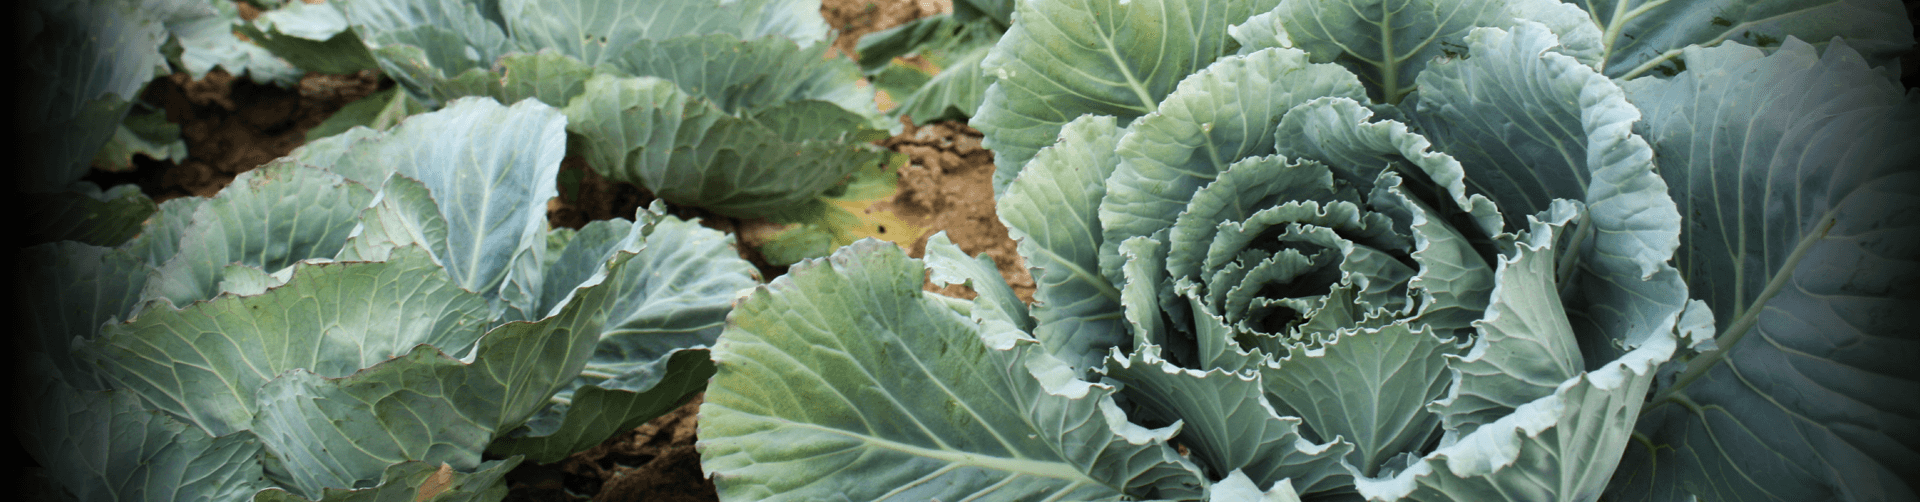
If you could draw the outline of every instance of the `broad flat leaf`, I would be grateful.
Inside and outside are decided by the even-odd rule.
[[[980,65],[983,72],[996,78],[970,124],[984,133],[983,146],[995,151],[995,194],[1001,194],[1036,151],[1054,142],[1062,125],[1085,113],[1115,116],[1117,125],[1124,127],[1137,118],[1154,111],[1179,82],[1231,50],[1228,38],[1211,36],[1255,14],[1271,9],[1278,0],[1237,0],[1222,2],[1191,0],[1046,0],[1018,3],[1013,25]]]
[[[841,84],[851,86],[855,78],[850,60],[823,58],[828,48],[826,44],[801,45],[791,40],[776,38],[744,39],[728,35],[706,35],[657,40],[640,40],[607,61],[582,58],[588,63],[611,66],[622,76],[654,76],[675,82],[683,91],[708,101],[732,114],[746,115],[791,101],[819,98],[807,84],[811,76],[817,73],[844,73],[848,78]],[[832,66],[846,66],[847,72],[834,72]]]
[[[1103,374],[1126,384],[1129,400],[1149,419],[1165,422],[1181,421],[1182,427],[1176,442],[1190,447],[1203,467],[1214,476],[1226,477],[1230,473],[1239,473],[1256,485],[1269,485],[1289,478],[1305,493],[1327,492],[1351,483],[1351,477],[1341,466],[1342,459],[1354,451],[1354,444],[1327,435],[1327,443],[1315,444],[1300,435],[1301,418],[1278,415],[1262,389],[1268,376],[1261,371],[1193,370],[1182,368],[1160,358],[1158,347],[1145,346],[1125,358],[1117,355],[1106,364]]]
[[[343,262],[296,265],[291,282],[258,296],[224,296],[215,301],[196,303],[184,309],[150,308],[129,323],[110,326],[89,348],[88,357],[107,361],[106,374],[123,388],[136,392],[157,408],[179,416],[208,431],[221,435],[246,428],[258,409],[254,390],[283,372],[298,368],[327,377],[343,377],[426,344],[463,355],[487,326],[485,300],[450,283],[440,268],[415,247],[398,248],[386,262]]]
[[[29,405],[18,415],[22,420],[21,444],[65,490],[64,494],[78,500],[168,501],[181,500],[238,500],[268,486],[259,459],[262,447],[253,434],[243,431],[216,437],[161,412],[145,409],[139,397],[126,390],[100,391],[78,390],[66,384],[44,358],[30,358],[27,373],[40,377],[28,380],[22,395]]]
[[[356,33],[351,30],[345,14],[336,3],[307,3],[303,1],[288,3],[279,8],[264,12],[250,22],[238,23],[238,31],[245,34],[249,40],[302,71],[330,74],[347,74],[379,67],[366,45]]]
[[[447,224],[439,215],[439,208],[423,184],[405,176],[393,175],[381,189],[378,200],[361,213],[360,225],[334,258],[338,261],[386,261],[394,249],[412,245],[437,263],[436,248],[447,239]]]
[[[518,320],[537,320],[548,315],[558,306],[583,282],[594,276],[623,244],[633,231],[634,222],[619,218],[590,222],[580,230],[563,233],[564,227],[549,231],[548,250],[540,274],[539,292],[531,308],[525,312],[509,311],[509,317]],[[554,248],[555,238],[563,238],[558,249]],[[519,282],[524,277],[515,277],[512,281]],[[641,215],[651,215],[643,209]],[[517,286],[531,290],[532,286]]]
[[[924,270],[895,245],[868,240],[843,248],[828,260],[803,263],[743,301],[712,353],[718,370],[702,404],[700,433],[703,469],[713,474],[723,498],[843,498],[853,500],[956,500],[973,497],[997,500],[1060,497],[1076,500],[1111,500],[1126,494],[1173,496],[1198,493],[1199,480],[1164,441],[1178,428],[1148,430],[1128,423],[1110,398],[1111,387],[1080,381],[1064,363],[1045,354],[1033,340],[1016,333],[985,331],[946,298],[921,292]]]
[[[556,397],[565,401],[528,419],[526,436],[510,436],[497,439],[488,447],[488,452],[498,456],[525,455],[530,462],[543,463],[558,462],[575,453],[590,449],[622,431],[633,429],[681,406],[695,394],[703,390],[715,370],[706,350],[677,350],[645,367],[606,379],[596,379],[599,383],[561,391]]]
[[[589,163],[607,177],[647,187],[663,199],[737,217],[764,217],[782,212],[812,199],[867,163],[880,161],[884,154],[861,145],[842,142],[847,138],[813,139],[789,136],[758,121],[729,115],[705,101],[686,95],[672,82],[650,77],[619,78],[601,73],[587,82],[586,93],[567,106],[568,130],[585,137]],[[773,121],[801,123],[807,113],[815,120],[844,118],[845,111],[823,103],[818,107],[804,105],[781,113],[802,114],[793,120],[781,119]]]
[[[1402,452],[1420,450],[1437,432],[1440,416],[1427,412],[1424,405],[1445,393],[1448,386],[1445,357],[1458,350],[1452,339],[1440,339],[1430,330],[1398,323],[1377,329],[1344,329],[1320,335],[1304,344],[1289,346],[1290,355],[1274,359],[1259,371],[1264,386],[1288,416],[1300,416],[1321,442],[1343,439],[1354,447],[1351,454],[1341,454],[1361,474],[1373,476],[1388,459]],[[1313,488],[1302,482],[1301,491],[1312,492]],[[1261,479],[1255,481],[1271,482],[1279,478]]]
[[[243,25],[237,5],[227,2],[192,0],[184,2],[168,2],[176,4],[171,12],[161,11],[173,41],[181,50],[176,63],[197,81],[214,68],[221,68],[236,77],[245,76],[257,83],[271,83],[284,88],[297,85],[306,70],[294,67],[265,48],[236,37],[236,25]]]
[[[572,57],[550,50],[543,50],[537,53],[510,53],[502,57],[491,68],[473,68],[447,79],[434,81],[422,91],[434,99],[444,101],[466,96],[487,96],[503,103],[515,103],[530,98],[535,98],[553,107],[563,107],[583,92],[586,80],[598,73],[594,68]]]
[[[319,124],[309,129],[305,136],[309,144],[319,139],[343,133],[351,128],[362,126],[375,130],[387,130],[408,116],[426,112],[424,106],[400,89],[395,88],[377,92],[348,104]]]
[[[520,464],[518,459],[486,461],[480,469],[470,473],[451,470],[450,465],[425,462],[405,462],[388,467],[379,479],[378,484],[369,488],[355,489],[328,488],[321,491],[322,497],[310,499],[291,493],[280,487],[271,488],[255,494],[253,500],[260,502],[400,502],[432,500],[438,502],[483,502],[501,500],[506,496],[508,487],[504,480],[506,474]]]
[[[178,197],[159,204],[155,213],[145,221],[136,235],[121,246],[149,265],[165,263],[179,252],[179,240],[189,227],[193,217],[200,206],[210,203],[212,199],[199,197]]]
[[[499,58],[515,48],[501,23],[497,2],[471,3],[454,0],[344,0],[339,7],[344,10],[354,33],[364,41],[385,74],[406,86],[430,108],[439,107],[445,99],[425,93],[435,84],[474,69],[487,69]]]
[[[1511,413],[1429,453],[1409,467],[1388,478],[1356,478],[1356,489],[1370,501],[1406,500],[1444,502],[1467,500],[1548,501],[1591,501],[1599,498],[1629,441],[1634,423],[1656,370],[1676,349],[1671,332],[1654,336],[1618,360],[1560,383],[1552,394],[1520,406]]]
[[[187,158],[186,143],[180,138],[180,125],[167,122],[165,111],[157,109],[129,114],[117,128],[105,146],[93,157],[92,166],[97,169],[114,172],[134,171],[133,157],[137,154],[144,155],[153,160],[180,162]]]
[[[878,74],[884,69],[899,66],[893,59],[909,56],[953,42],[966,24],[959,22],[952,13],[942,13],[911,20],[894,27],[862,35],[857,42],[855,52],[861,72],[871,75]]]
[[[1912,27],[1899,1],[1887,0],[1579,0],[1573,2],[1593,14],[1591,18],[1603,31],[1606,54],[1604,73],[1609,77],[1627,79],[1652,74],[1669,76],[1688,66],[1675,66],[1688,45],[1712,46],[1728,42],[1771,49],[1780,48],[1790,35],[1823,47],[1835,36],[1842,36],[1866,58],[1870,66],[1899,65],[1896,59],[1914,44]]]
[[[720,333],[732,303],[739,293],[758,284],[756,270],[733,250],[731,236],[670,216],[656,216],[660,221],[635,228],[634,233],[610,259],[631,255],[623,269],[604,280],[614,298],[611,313],[588,368],[596,372],[620,374],[664,358],[673,350],[709,346]]]
[[[580,376],[555,395],[556,405],[545,408],[529,420],[527,432],[494,442],[489,450],[499,455],[525,454],[537,462],[554,462],[599,443],[618,431],[635,427],[672,409],[703,387],[713,370],[705,350],[720,332],[736,294],[757,284],[754,267],[734,254],[729,236],[694,223],[644,210],[635,216],[641,223],[595,222],[574,236],[545,274],[549,295],[559,288],[553,280],[576,285],[620,255],[629,256],[620,271],[605,278],[603,283],[616,298],[593,355]]]
[[[1448,52],[1458,53],[1462,48],[1457,41],[1471,28],[1503,21],[1503,3],[1491,0],[1342,0],[1338,1],[1284,0],[1274,11],[1294,46],[1313,54],[1314,62],[1339,62],[1366,81],[1368,95],[1375,102],[1396,103],[1413,90],[1415,77],[1434,58]]]
[[[455,472],[472,473],[488,467],[480,458],[482,450],[495,438],[520,425],[577,375],[587,362],[612,310],[612,290],[598,273],[555,315],[537,322],[511,322],[487,332],[464,362],[429,344],[414,345],[411,351],[338,379],[299,369],[280,374],[258,389],[258,411],[249,426],[273,454],[266,466],[269,476],[295,494],[313,499],[325,488],[357,488],[373,484],[390,465],[411,461],[446,464]],[[626,258],[615,257],[605,274],[618,274]],[[276,293],[313,281],[298,277]]]
[[[103,192],[91,182],[78,182],[68,191],[53,193],[37,193],[23,194],[26,213],[20,218],[26,223],[24,244],[34,244],[69,240],[104,246],[118,246],[127,242],[140,232],[144,222],[157,211],[158,206],[142,193],[138,185],[128,184],[116,186]]]
[[[911,159],[905,153],[887,153],[884,161],[862,164],[841,183],[829,188],[814,199],[801,205],[770,216],[768,221],[784,226],[767,237],[747,237],[748,241],[769,264],[783,266],[803,260],[828,256],[835,249],[865,238],[881,239],[909,248],[927,234],[926,230],[903,219],[892,211],[877,207],[883,203],[890,203],[898,192],[899,169],[906,166]]]
[[[27,10],[28,24],[22,24],[23,61],[28,69],[29,92],[20,100],[26,133],[21,144],[32,146],[24,150],[27,158],[14,176],[23,192],[58,192],[85,175],[91,160],[114,132],[114,125],[122,121],[136,96],[167,64],[158,49],[167,36],[161,19],[134,0],[38,1]]]
[[[197,208],[179,239],[179,251],[166,262],[157,264],[143,296],[168,299],[176,308],[216,296],[225,268],[235,262],[273,272],[310,258],[329,258],[338,252],[357,223],[359,211],[374,195],[365,187],[327,171],[304,167],[285,161],[277,161],[236,176],[231,186]]]
[[[1352,74],[1336,66],[1308,64],[1306,53],[1291,49],[1271,49],[1244,56],[1230,56],[1185,78],[1157,109],[1128,126],[1118,145],[1120,163],[1110,178],[1099,212],[1103,230],[1100,270],[1111,280],[1118,277],[1119,260],[1115,250],[1121,241],[1137,236],[1155,236],[1171,227],[1194,193],[1240,159],[1273,153],[1275,125],[1288,110],[1309,100],[1326,96],[1361,97],[1363,90]]]
[[[819,2],[808,0],[694,0],[638,3],[613,0],[503,0],[500,8],[522,50],[552,48],[595,65],[607,62],[630,49],[630,44],[640,40],[658,40],[697,35],[726,34],[738,40],[782,38],[806,45],[826,40],[829,28],[818,14]]]
[[[1104,356],[1105,348],[1121,343],[1128,332],[1120,313],[1121,291],[1100,273],[1099,251],[1103,240],[1097,207],[1105,192],[1105,181],[1119,161],[1114,152],[1119,136],[1113,117],[1088,115],[1076,119],[1061,128],[1061,142],[1038,152],[1026,173],[1014,180],[999,203],[1000,214],[1035,280],[1033,315],[1038,325],[1031,332],[1051,353],[1078,368],[1094,367]]]
[[[969,22],[958,21],[957,14],[942,14],[918,19],[897,27],[863,36],[857,49],[862,70],[872,74],[875,86],[887,91],[896,106],[888,113],[893,116],[908,116],[917,125],[946,120],[966,120],[980,107],[986,88],[994,82],[979,66],[1006,29],[1005,23],[982,15]],[[931,68],[916,67],[894,59],[913,54],[920,56]]]
[[[384,184],[390,173],[417,180],[430,194],[446,230],[444,241],[423,243],[461,287],[493,298],[498,296],[515,255],[544,252],[547,201],[558,194],[554,183],[565,146],[565,116],[536,100],[525,100],[508,107],[484,98],[462,98],[435,112],[414,116],[376,139],[358,141],[343,137],[353,147],[328,168],[369,185]]]
[[[76,341],[94,339],[106,322],[133,317],[150,267],[131,252],[68,241],[36,245],[22,249],[17,259],[12,292],[22,305],[18,319],[24,334],[16,341],[18,347],[45,353],[55,374],[78,388],[92,390],[105,388],[94,375],[93,367],[79,366],[69,351]]]
[[[1649,115],[1636,128],[1650,139],[1688,226],[1676,261],[1694,295],[1713,308],[1719,349],[1693,358],[1671,387],[1662,388],[1637,430],[1641,436],[1611,490],[1623,500],[1662,499],[1694,495],[1703,499],[1804,500],[1830,498],[1920,500],[1920,491],[1900,474],[1920,467],[1920,443],[1910,433],[1920,412],[1920,373],[1906,360],[1916,352],[1913,332],[1920,240],[1915,240],[1920,151],[1912,139],[1920,109],[1912,95],[1874,70],[1846,44],[1831,44],[1822,55],[1810,45],[1789,39],[1774,55],[1739,45],[1687,51],[1688,71],[1670,80],[1648,79],[1628,83],[1628,96]]]
[[[980,107],[986,90],[993,82],[979,66],[992,47],[991,43],[981,42],[971,46],[955,47],[952,52],[940,58],[945,65],[923,85],[906,94],[896,95],[896,108],[891,111],[893,115],[908,117],[917,125],[950,120],[965,121]],[[895,66],[888,71],[916,71]]]

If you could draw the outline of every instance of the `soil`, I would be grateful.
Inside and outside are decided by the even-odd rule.
[[[350,75],[308,74],[294,90],[256,84],[216,70],[197,80],[179,73],[154,80],[143,95],[145,101],[165,110],[168,121],[181,125],[188,156],[178,163],[136,155],[133,169],[119,172],[93,171],[86,179],[104,187],[134,182],[156,202],[183,196],[212,196],[240,173],[285,155],[305,142],[305,133],[347,104],[395,84],[374,70]],[[994,210],[991,153],[980,147],[981,134],[960,122],[944,122],[918,127],[906,123],[903,133],[876,144],[908,155],[912,161],[901,169],[898,194],[871,207],[868,211],[888,211],[925,232],[908,248],[911,256],[922,257],[928,237],[943,230],[966,253],[989,255],[1019,295],[1030,302],[1033,285]],[[669,414],[554,464],[523,464],[508,475],[510,501],[717,501],[713,485],[700,470],[695,433],[700,394]],[[553,226],[578,228],[593,220],[631,218],[637,208],[653,203],[654,197],[643,188],[598,177],[579,157],[567,157],[561,167],[562,194],[549,203],[548,219]],[[952,11],[952,0],[824,0],[821,11],[837,34],[834,53],[851,55],[858,37],[928,15]],[[716,216],[697,208],[667,206],[671,215],[700,219],[704,225],[731,233],[767,223]],[[758,265],[764,280],[784,274],[787,267],[767,265],[750,247],[738,246],[743,257]],[[935,287],[928,290],[969,298],[974,294],[964,286]]]
[[[153,80],[142,95],[144,101],[165,109],[168,121],[181,125],[181,134],[188,147],[188,158],[177,164],[135,156],[135,169],[125,172],[93,171],[86,179],[104,187],[136,182],[156,202],[182,196],[213,196],[238,174],[285,155],[305,142],[305,133],[348,104],[394,84],[372,70],[349,75],[307,74],[293,90],[236,78],[217,68],[196,81],[184,72]]]

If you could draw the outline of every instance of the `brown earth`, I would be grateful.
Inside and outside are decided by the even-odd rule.
[[[285,154],[305,143],[305,133],[347,104],[394,84],[373,70],[351,75],[308,74],[295,90],[256,84],[217,70],[196,81],[183,73],[161,78],[151,83],[142,98],[165,109],[168,121],[180,124],[189,155],[178,163],[136,156],[134,170],[122,172],[95,171],[86,178],[104,187],[136,182],[154,200],[215,194],[238,174]],[[980,148],[980,133],[957,121],[915,127],[908,124],[902,134],[877,143],[912,159],[900,172],[899,193],[868,210],[889,211],[926,232],[909,249],[911,256],[920,257],[931,234],[944,230],[967,253],[989,255],[1021,296],[1030,301],[1033,285],[993,209],[991,153]],[[702,474],[694,447],[699,394],[692,401],[663,417],[554,464],[524,464],[508,475],[510,500],[543,501],[596,500],[717,501],[712,483]],[[548,204],[550,225],[577,228],[595,220],[632,217],[634,210],[654,200],[643,188],[599,177],[578,157],[568,157],[561,168],[562,194]],[[834,45],[837,53],[851,54],[858,37],[921,17],[951,10],[951,0],[824,0],[821,11],[838,35]],[[708,226],[729,232],[759,223],[715,216],[695,208],[669,207],[671,213],[684,218],[699,218]],[[784,274],[786,267],[767,266],[752,249],[740,246],[742,256],[758,264],[765,279]],[[973,295],[962,286],[936,290],[965,298]]]
[[[306,132],[348,104],[393,84],[372,70],[349,75],[307,74],[295,89],[285,89],[234,77],[223,70],[215,69],[196,81],[183,72],[151,81],[141,98],[166,110],[167,121],[181,125],[181,134],[188,147],[188,157],[181,163],[157,161],[141,155],[135,157],[135,169],[125,172],[94,171],[86,178],[103,187],[136,182],[148,196],[158,201],[189,195],[212,196],[239,174],[286,154],[304,143]]]

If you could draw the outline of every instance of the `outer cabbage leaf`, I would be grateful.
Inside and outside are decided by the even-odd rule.
[[[508,107],[484,98],[459,99],[440,111],[413,117],[386,134],[370,136],[345,135],[328,138],[351,146],[327,168],[368,185],[387,185],[389,176],[409,178],[425,190],[392,195],[397,203],[411,203],[418,220],[444,229],[444,233],[421,243],[462,288],[523,307],[527,300],[519,297],[503,298],[512,262],[521,254],[544,254],[547,202],[557,194],[554,184],[565,143],[564,118],[558,111],[531,99]],[[339,259],[378,259],[378,254],[366,247],[380,244],[356,242],[343,251]]]
[[[734,254],[729,236],[694,223],[644,210],[635,216],[639,223],[595,223],[573,238],[545,274],[548,293],[555,293],[553,283],[580,284],[584,264],[603,264],[618,257],[629,257],[619,272],[604,279],[613,296],[612,313],[599,336],[595,351],[581,374],[555,395],[556,405],[545,408],[528,421],[529,430],[497,441],[489,449],[499,455],[527,454],[534,462],[553,462],[598,443],[619,430],[629,429],[672,409],[701,389],[713,370],[704,350],[719,335],[736,294],[757,284],[755,268]],[[564,299],[543,297],[542,305]],[[630,227],[621,233],[608,232],[619,226]]]
[[[1274,11],[1294,46],[1313,54],[1315,62],[1339,61],[1367,82],[1370,97],[1377,102],[1396,103],[1413,89],[1413,79],[1428,62],[1451,48],[1457,51],[1457,40],[1471,28],[1499,21],[1504,9],[1503,3],[1489,0],[1355,0],[1334,2],[1301,0],[1284,0]]]
[[[270,163],[236,176],[231,189],[223,190],[203,205],[178,207],[194,210],[189,223],[180,233],[177,252],[164,262],[157,263],[143,295],[152,298],[164,298],[177,307],[212,298],[221,292],[220,286],[228,265],[237,263],[274,272],[306,259],[331,257],[338,252],[356,226],[358,213],[374,195],[368,188],[333,173],[282,161]]]
[[[114,126],[125,117],[136,95],[167,63],[158,50],[168,36],[161,19],[139,2],[128,0],[36,2],[28,10],[22,32],[25,65],[28,69],[29,93],[19,101],[26,107],[20,112],[25,126],[26,163],[14,177],[24,192],[58,192],[83,176],[100,147],[114,134]]]
[[[251,41],[301,70],[326,74],[347,74],[380,67],[356,32],[351,30],[345,15],[335,3],[308,3],[303,1],[286,3],[283,7],[262,13],[251,22],[238,24],[238,31],[245,34]]]
[[[995,194],[1001,194],[1035,152],[1054,141],[1062,125],[1085,113],[1114,116],[1121,127],[1155,110],[1180,81],[1233,49],[1227,37],[1213,36],[1255,14],[1272,9],[1275,0],[1238,0],[1227,2],[1207,2],[1191,0],[1046,0],[1017,3],[1013,25],[981,63],[982,71],[996,78],[970,124],[984,133],[983,146],[995,151]]]
[[[237,4],[215,0],[194,0],[179,2],[159,9],[171,7],[171,11],[161,10],[158,14],[164,16],[167,29],[180,49],[176,65],[196,79],[203,78],[206,73],[217,67],[237,77],[243,75],[258,83],[270,83],[283,87],[295,86],[305,72],[281,59],[267,49],[236,37],[236,25],[243,24]],[[147,9],[154,9],[157,5],[148,5]]]
[[[1486,500],[1583,501],[1597,499],[1622,455],[1656,370],[1676,351],[1675,331],[1657,332],[1633,351],[1592,371],[1583,371],[1583,360],[1557,295],[1551,294],[1556,282],[1555,264],[1560,231],[1577,215],[1572,203],[1558,202],[1545,221],[1531,220],[1530,231],[1514,237],[1513,250],[1501,256],[1488,317],[1474,323],[1480,334],[1466,356],[1447,355],[1454,375],[1448,397],[1430,407],[1445,421],[1449,434],[1440,447],[1392,475],[1356,480],[1356,488],[1371,500]]]
[[[911,248],[928,232],[877,205],[892,202],[898,191],[899,170],[909,164],[910,158],[906,153],[883,153],[885,160],[874,163],[863,163],[842,182],[828,189],[815,199],[770,217],[767,221],[779,225],[766,235],[751,231],[745,235],[746,242],[755,247],[770,265],[784,266],[806,259],[827,256],[835,249],[865,238],[876,238]]]
[[[1212,502],[1247,501],[1266,502],[1300,502],[1300,496],[1296,493],[1290,480],[1283,480],[1273,483],[1268,490],[1262,492],[1246,474],[1235,471],[1221,481],[1208,487],[1207,501]]]
[[[120,185],[104,191],[90,182],[79,182],[74,185],[75,190],[48,194],[44,193],[24,194],[26,213],[22,217],[26,224],[24,245],[69,240],[104,246],[118,246],[128,241],[138,234],[144,222],[158,210],[158,206],[141,192],[137,184]]]
[[[896,104],[889,115],[909,117],[917,125],[944,120],[965,120],[978,109],[992,80],[979,66],[1007,28],[1014,2],[1007,0],[984,0],[997,13],[982,12],[981,7],[965,1],[954,4],[955,13],[926,17],[861,37],[856,51],[862,70],[873,76],[875,86],[888,92]],[[927,66],[911,65],[895,58],[917,54]]]
[[[969,313],[970,317],[982,324],[984,329],[997,332],[1012,330],[1030,331],[1035,327],[1027,307],[1004,281],[991,257],[983,256],[969,257],[947,237],[944,231],[930,237],[927,242],[925,256],[929,283],[938,286],[958,284],[967,286],[976,296]]]
[[[499,5],[494,2],[462,2],[455,0],[349,0],[341,4],[356,35],[364,41],[385,74],[406,86],[432,108],[451,97],[421,94],[438,83],[474,69],[485,69],[514,48],[500,20]]]
[[[48,365],[69,385],[86,390],[106,389],[91,367],[79,366],[68,350],[76,341],[92,340],[104,324],[132,317],[147,279],[149,265],[127,251],[88,245],[71,241],[42,244],[23,249],[18,257],[13,294],[24,305],[20,319],[27,335],[16,341],[19,347],[46,354]]]
[[[1063,126],[1060,143],[1041,150],[1020,177],[1016,178],[998,204],[1000,214],[1035,280],[1033,336],[1055,356],[1080,369],[1097,366],[1105,348],[1124,344],[1126,331],[1120,312],[1121,291],[1100,274],[1099,253],[1103,238],[1097,210],[1106,190],[1105,181],[1120,160],[1114,155],[1119,136],[1113,117],[1086,115]]]
[[[121,246],[149,265],[164,263],[178,253],[180,238],[188,227],[199,206],[209,203],[212,199],[199,197],[179,197],[159,204],[156,212],[144,222],[138,234]]]
[[[398,249],[387,262],[348,262],[296,265],[292,281],[258,296],[232,297],[192,305],[183,310],[151,308],[129,323],[109,326],[87,354],[121,387],[138,393],[155,406],[219,436],[244,429],[258,410],[255,389],[284,372],[298,368],[328,377],[340,378],[425,344],[464,354],[487,327],[484,299],[456,287],[424,253],[410,247]]]
[[[1524,21],[1510,31],[1490,28],[1476,30],[1467,37],[1471,59],[1435,66],[1421,76],[1417,120],[1434,140],[1435,148],[1459,157],[1471,190],[1490,197],[1507,211],[1509,227],[1522,228],[1519,216],[1547,210],[1553,198],[1584,201],[1586,212],[1560,271],[1570,286],[1563,294],[1590,368],[1614,359],[1649,336],[1672,330],[1686,298],[1686,285],[1667,261],[1680,242],[1680,216],[1671,197],[1662,197],[1668,183],[1654,171],[1653,152],[1631,128],[1642,112],[1627,101],[1619,86],[1569,56],[1550,52],[1558,40],[1544,25]]]
[[[383,67],[430,107],[460,96],[487,95],[509,102],[531,96],[569,111],[569,131],[582,135],[591,167],[611,179],[637,184],[670,201],[743,218],[778,217],[826,192],[852,172],[881,158],[881,153],[862,143],[883,137],[881,130],[896,129],[874,108],[871,88],[854,85],[861,76],[850,61],[824,57],[826,28],[816,2],[783,0],[728,2],[693,0],[639,4],[599,0],[517,1],[498,5],[459,5],[449,0],[358,0],[346,10],[354,27],[373,44]],[[625,84],[586,86],[590,77],[602,77]]]
[[[253,495],[253,500],[259,502],[392,502],[430,500],[446,502],[482,502],[500,500],[506,496],[508,486],[502,482],[506,474],[520,463],[516,460],[483,462],[481,468],[471,473],[453,471],[450,465],[416,461],[403,462],[389,467],[380,476],[378,484],[368,488],[354,489],[330,488],[323,489],[319,498],[311,499],[297,495],[278,487],[263,490]]]
[[[605,272],[587,281],[556,314],[536,322],[513,322],[493,329],[480,338],[465,361],[454,358],[430,343],[415,346],[408,352],[342,378],[329,378],[300,368],[267,381],[258,391],[258,409],[250,427],[273,454],[266,465],[269,475],[292,492],[313,499],[325,488],[357,488],[376,480],[391,465],[409,461],[444,463],[459,472],[472,473],[489,467],[480,459],[482,450],[495,437],[523,423],[582,370],[594,349],[595,341],[612,314],[614,288],[603,280],[619,273],[627,258],[616,257]]]
[[[104,391],[78,390],[68,385],[44,358],[29,358],[27,374],[37,377],[24,386],[27,411],[21,414],[24,429],[35,433],[20,435],[22,446],[39,461],[47,473],[68,490],[63,494],[77,500],[238,500],[268,486],[257,458],[262,446],[252,433],[243,431],[217,437],[159,412],[142,408],[140,398],[126,390]]]
[[[1799,500],[1829,498],[1916,500],[1920,492],[1900,474],[1918,468],[1914,430],[1920,375],[1907,361],[1917,346],[1911,331],[1920,246],[1913,217],[1920,208],[1920,151],[1910,139],[1920,125],[1917,99],[1877,73],[1846,43],[1832,42],[1822,56],[1810,44],[1788,39],[1774,55],[1738,45],[1686,51],[1689,70],[1670,80],[1648,79],[1628,83],[1628,96],[1649,115],[1637,128],[1651,140],[1675,199],[1690,220],[1677,260],[1687,283],[1716,312],[1718,348],[1694,357],[1676,379],[1657,393],[1638,429],[1639,438],[1610,491],[1622,499],[1661,499],[1693,495],[1704,499]]]
[[[155,160],[181,162],[187,158],[186,143],[180,138],[180,125],[167,122],[165,110],[140,108],[140,112],[130,114],[116,128],[112,137],[93,158],[92,168],[113,172],[134,171],[134,155],[140,154]]]
[[[862,119],[836,106],[820,101],[796,101],[753,118],[739,118],[681,91],[673,82],[651,77],[621,78],[600,74],[587,81],[585,93],[568,104],[569,129],[581,135],[590,164],[613,179],[636,181],[669,201],[703,207],[718,213],[741,217],[763,217],[808,202],[864,165],[881,161],[884,152],[848,141],[856,137],[809,137],[857,128]]]
[[[1013,332],[985,329],[955,309],[975,305],[920,292],[924,270],[892,244],[866,240],[840,250],[828,261],[805,262],[743,301],[713,352],[718,371],[703,403],[700,435],[704,469],[712,473],[723,497],[767,497],[925,500],[982,497],[994,500],[1053,496],[1084,500],[1113,500],[1125,494],[1197,493],[1200,482],[1164,440],[1178,428],[1151,430],[1128,424],[1110,399],[1111,387],[1079,381],[1064,364],[1042,352],[1035,341]]]
[[[1605,57],[1604,73],[1612,78],[1633,79],[1651,72],[1669,75],[1687,68],[1676,64],[1689,45],[1712,46],[1727,42],[1770,49],[1780,48],[1789,35],[1823,45],[1833,37],[1842,36],[1868,60],[1870,66],[1899,66],[1896,59],[1914,44],[1912,28],[1899,2],[1887,0],[1580,0],[1571,2],[1582,6],[1604,33]]]
[[[692,35],[726,34],[742,40],[777,37],[807,44],[826,40],[829,28],[818,14],[819,0],[783,0],[685,1],[639,3],[596,0],[503,0],[501,9],[515,37],[522,40],[525,47],[555,48],[593,64],[599,64],[638,40],[661,40]]]
[[[343,133],[355,127],[364,127],[374,130],[388,130],[406,117],[426,112],[424,106],[401,89],[393,88],[375,93],[348,104],[322,122],[307,131],[306,140],[311,143],[319,139]]]

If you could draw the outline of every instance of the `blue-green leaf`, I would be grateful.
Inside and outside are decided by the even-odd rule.
[[[1153,111],[1181,80],[1233,50],[1225,37],[1211,36],[1253,15],[1271,9],[1277,0],[1236,0],[1225,2],[1190,0],[1043,0],[1017,3],[1013,25],[981,63],[982,71],[996,79],[970,124],[984,133],[983,146],[995,151],[995,193],[999,195],[1037,151],[1054,141],[1063,125],[1085,113],[1115,116],[1119,127]]]
[[[718,369],[701,410],[702,467],[713,474],[722,497],[765,497],[929,500],[979,497],[994,500],[1058,497],[1080,500],[1111,500],[1126,494],[1174,496],[1198,493],[1201,483],[1164,441],[1176,428],[1150,430],[1128,423],[1110,398],[1112,387],[1081,381],[1065,364],[1043,352],[1035,341],[1017,333],[985,331],[955,308],[958,301],[920,292],[925,271],[891,243],[867,240],[839,250],[831,259],[803,263],[743,301],[713,352]]]
[[[1637,128],[1648,137],[1688,225],[1676,261],[1693,294],[1713,308],[1718,348],[1694,357],[1674,382],[1660,390],[1637,431],[1641,435],[1610,491],[1624,499],[1659,499],[1693,495],[1706,499],[1787,500],[1863,497],[1914,501],[1920,494],[1901,474],[1918,466],[1920,443],[1910,433],[1920,412],[1920,373],[1906,360],[1914,351],[1912,303],[1920,297],[1919,235],[1920,145],[1912,141],[1920,110],[1914,95],[1884,78],[1847,44],[1833,43],[1820,55],[1810,44],[1788,39],[1774,55],[1738,45],[1686,51],[1689,70],[1672,80],[1645,79],[1628,83],[1628,95],[1648,116]]]

